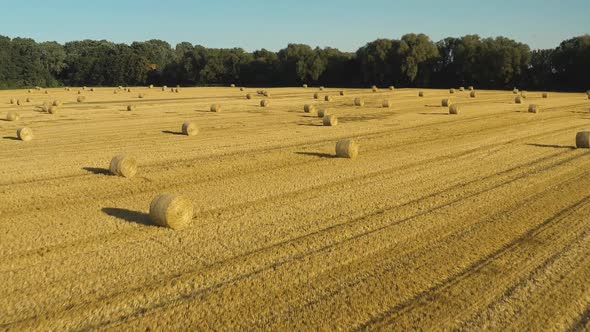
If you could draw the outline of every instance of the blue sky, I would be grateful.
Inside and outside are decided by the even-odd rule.
[[[60,42],[85,39],[103,39],[126,43],[157,38],[175,44],[183,40],[209,47],[241,47],[249,51],[262,48],[277,50],[291,43],[304,43],[314,46],[333,46],[345,51],[353,51],[376,38],[399,38],[407,32],[423,32],[436,41],[448,36],[460,36],[473,33],[486,37],[502,35],[528,44],[533,48],[554,48],[564,39],[590,32],[590,0],[498,0],[494,1],[472,0],[367,0],[363,1],[343,0],[193,0],[126,1],[122,0],[78,0],[74,1],[56,0],[0,0],[0,35],[27,37],[40,41],[54,40]]]

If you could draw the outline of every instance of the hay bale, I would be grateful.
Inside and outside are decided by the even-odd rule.
[[[361,107],[365,105],[365,104],[364,100],[359,97],[358,97],[354,99],[354,105],[358,107]]]
[[[446,99],[442,99],[441,104],[442,107],[446,107],[450,106],[451,102],[451,99],[449,98],[444,98]]]
[[[20,107],[21,103],[20,99],[17,99],[16,101],[16,105],[19,105]]]
[[[476,96],[476,92],[475,91],[471,91],[470,96],[471,98],[475,98]]]
[[[139,93],[138,96],[138,98],[142,99],[143,98],[146,96],[142,93]]]
[[[474,87],[472,86],[470,86],[468,87],[469,91],[474,91]]]
[[[244,91],[244,87],[240,87],[240,91],[244,92],[242,91]]]
[[[167,88],[167,86],[162,86],[161,91],[164,91],[165,92]]]
[[[267,91],[265,90],[263,94],[265,97],[269,97],[272,95]]]
[[[32,93],[32,90],[30,89],[28,89],[28,93]]]
[[[305,104],[303,108],[305,113],[315,113],[315,106],[311,104]]]
[[[306,89],[308,88],[308,85],[307,84],[303,84],[302,87]]]
[[[522,99],[521,96],[517,96],[516,98],[515,96],[515,102],[516,104],[520,104],[522,103]]]
[[[57,114],[58,112],[58,107],[56,106],[50,105],[48,108],[48,113],[53,114]]]
[[[82,90],[86,90],[87,88],[88,87],[84,86],[83,85]]]
[[[189,225],[189,224],[193,218],[194,212],[192,204],[182,196],[174,194],[164,193],[155,197],[150,204],[150,210],[149,212],[150,218],[154,224],[164,227],[167,227],[176,230],[184,228]]]
[[[389,100],[383,100],[382,103],[382,107],[385,108],[390,108],[391,106],[391,104]]]
[[[95,88],[90,88],[90,91],[93,92],[95,91]]]
[[[217,104],[212,104],[210,107],[210,112],[221,112],[221,105]]]
[[[527,98],[527,91],[522,91],[521,93],[521,97],[525,99]]]
[[[419,91],[418,96],[420,97],[424,97],[424,92],[423,91]]]
[[[456,115],[460,114],[459,113],[459,106],[456,104],[453,104],[449,105],[449,114]]]
[[[460,88],[459,86],[459,91],[462,92],[466,89],[465,88],[461,86]]]
[[[329,114],[328,115],[324,115],[323,120],[323,126],[337,126],[338,124],[338,120],[335,115]]]
[[[20,119],[20,114],[16,111],[12,110],[7,112],[6,119],[8,121],[16,121]]]
[[[317,115],[319,118],[323,118],[324,116],[329,115],[329,112],[325,109],[319,109],[317,113]]]
[[[378,92],[378,89],[374,84],[371,88],[373,92]]]
[[[77,102],[80,103],[84,102],[86,100],[85,96],[80,96],[77,98]]]
[[[519,92],[520,91],[516,88],[513,89],[513,94],[518,94]]]
[[[136,109],[136,105],[127,105],[127,111],[135,111]]]
[[[534,104],[530,104],[528,108],[528,112],[531,113],[539,113],[540,111],[540,107],[539,109],[538,105]]]
[[[135,158],[131,156],[123,155],[118,155],[114,157],[111,161],[109,168],[111,174],[114,175],[123,177],[130,178],[135,176],[137,172],[137,162]]]
[[[14,98],[10,98],[9,103],[11,104],[15,104],[16,103],[16,99]]]
[[[182,132],[184,135],[191,136],[197,135],[199,131],[198,127],[193,123],[191,122],[184,122],[182,126]]]
[[[268,107],[269,105],[269,100],[265,99],[262,99],[260,102],[260,106],[263,107]]]
[[[28,127],[23,127],[18,129],[17,130],[17,137],[22,141],[31,141],[34,137],[32,129],[31,129]]]
[[[336,144],[336,156],[342,158],[348,158],[353,159],[357,157],[358,155],[359,146],[358,145],[354,140],[350,139],[340,139]]]
[[[114,89],[113,94],[118,94],[118,92],[119,91],[115,90]]]
[[[53,106],[62,106],[62,102],[58,100],[54,100],[52,103]]]
[[[120,90],[123,90],[123,86],[118,86],[119,91]]]
[[[174,91],[175,93],[179,93],[180,91],[180,89],[179,88],[175,88]]]
[[[83,94],[82,93],[82,91],[78,90],[77,93],[79,95]]]
[[[249,93],[247,94],[246,95],[246,99],[252,99],[252,95]]]
[[[581,131],[576,134],[576,147],[579,148],[590,148],[590,131]]]
[[[236,85],[232,83],[233,84],[230,84],[231,89],[232,88],[235,88],[236,86]]]
[[[321,91],[325,90],[324,89],[324,86],[320,86],[319,89]]]
[[[319,93],[314,93],[313,98],[315,99],[319,99]]]
[[[548,94],[549,93],[546,92],[542,93],[542,97],[543,99],[547,99],[548,98]]]
[[[395,87],[393,86],[389,86],[389,90],[392,91],[396,90],[395,89]]]
[[[30,103],[30,101],[31,103],[33,99],[29,97],[27,97],[26,100],[26,102]]]
[[[332,96],[327,95],[324,97],[324,101],[329,102],[333,101],[333,100]]]
[[[150,89],[153,89],[154,85],[153,87],[153,84],[151,84],[147,87]]]
[[[344,96],[345,95],[345,91],[341,90],[339,93],[340,96]]]
[[[449,91],[450,94],[454,94],[455,93],[455,89],[451,88]]]

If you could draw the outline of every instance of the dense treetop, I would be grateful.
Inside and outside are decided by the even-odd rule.
[[[0,37],[0,88],[15,88],[37,86],[52,87],[66,85],[75,86],[162,85],[203,85],[228,84],[276,86],[299,85],[303,83],[331,86],[343,86],[394,85],[402,87],[450,87],[473,85],[482,88],[509,89],[513,88],[550,90],[590,90],[590,35],[579,36],[562,42],[556,49],[532,50],[527,45],[504,37],[482,38],[476,35],[468,35],[458,38],[450,37],[435,43],[425,34],[407,34],[398,39],[378,39],[368,43],[353,53],[342,52],[333,48],[315,48],[302,44],[291,44],[277,52],[262,49],[249,53],[240,48],[224,49],[213,49],[184,42],[173,47],[165,41],[155,40],[126,44],[89,40],[69,42],[63,45],[53,42],[36,43],[33,39]]]

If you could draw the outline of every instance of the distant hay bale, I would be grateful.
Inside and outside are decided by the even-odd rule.
[[[455,93],[455,89],[451,88],[449,91],[450,94],[454,94]]]
[[[374,84],[371,88],[373,92],[378,92],[378,89]]]
[[[114,90],[113,93],[114,94],[118,94],[118,90]]]
[[[58,112],[58,107],[53,105],[50,105],[48,108],[48,113],[53,114],[57,114]]]
[[[249,93],[247,94],[246,95],[246,99],[252,99],[252,95]]]
[[[127,105],[127,111],[135,111],[136,109],[136,105]]]
[[[521,96],[517,96],[516,98],[515,96],[515,102],[516,104],[520,104],[522,103],[522,99]]]
[[[305,104],[303,108],[305,113],[315,113],[315,106],[311,104]]]
[[[31,103],[33,99],[29,97],[27,97],[26,100],[26,102],[30,103],[30,101]]]
[[[539,109],[538,105],[534,104],[530,104],[528,108],[528,112],[531,113],[539,113],[540,111],[540,107]]]
[[[319,93],[314,93],[313,98],[315,99],[319,99]]]
[[[93,92],[95,91],[95,88],[90,88],[90,91]]]
[[[32,93],[32,90],[30,89],[28,89],[28,93]]]
[[[302,87],[304,88],[308,88],[308,85],[307,84],[303,84]]]
[[[87,88],[88,87],[84,86],[83,85],[82,90],[86,90]]]
[[[327,95],[324,97],[324,101],[329,102],[333,101],[333,100],[332,96]]]
[[[84,102],[86,100],[85,96],[80,96],[77,98],[77,102],[80,103]]]
[[[519,92],[520,91],[516,88],[513,89],[513,94],[518,94]]]
[[[548,98],[548,94],[549,93],[545,92],[543,93],[542,94],[542,98],[547,99]]]
[[[14,98],[10,98],[9,103],[11,104],[15,104],[16,103],[16,99]]]
[[[325,90],[324,89],[324,86],[320,86],[319,89],[321,91]]]
[[[240,91],[244,91],[244,87],[240,87]]]
[[[8,111],[6,116],[6,120],[9,121],[16,121],[20,119],[20,115],[17,111],[11,110],[13,111]]]
[[[351,139],[342,139],[338,141],[337,140],[335,151],[336,149],[336,156],[342,158],[348,158],[353,159],[357,157],[358,155],[359,147],[357,143],[353,140]]]
[[[118,89],[121,90],[123,89],[123,86],[118,86]]]
[[[233,84],[230,84],[231,89],[232,88],[235,88],[236,86],[236,85],[232,83]]]
[[[449,114],[458,115],[459,113],[459,106],[456,104],[451,104],[449,107]]]
[[[340,96],[344,96],[345,95],[345,91],[341,90],[339,93]]]
[[[336,116],[331,114],[327,114],[329,115],[324,115],[323,120],[323,126],[337,126],[338,124],[338,120]]]
[[[383,100],[382,103],[382,107],[385,108],[390,108],[391,106],[391,104],[389,100]]]
[[[475,98],[476,96],[476,92],[475,91],[471,91],[470,96],[471,98]]]
[[[151,84],[147,87],[150,89],[153,89],[154,85],[153,87],[153,84]]]
[[[174,91],[175,93],[179,93],[180,91],[180,89],[179,88],[175,88]]]
[[[139,93],[138,96],[138,98],[142,99],[143,98],[146,96],[142,93]]]
[[[329,112],[325,109],[319,109],[317,115],[319,118],[323,118],[324,116],[329,115]]]
[[[22,104],[20,100],[21,99],[17,99],[16,101],[16,105],[20,105],[19,106]]]
[[[525,99],[527,98],[527,91],[522,91],[521,93],[521,97]]]
[[[40,105],[41,110],[44,112],[49,112],[49,108],[52,106],[48,103],[46,102],[45,101],[41,107]]]
[[[135,176],[137,172],[137,160],[133,157],[122,154],[114,157],[111,161],[109,168],[111,174],[114,175],[123,177],[130,178]]]
[[[396,90],[395,89],[395,87],[393,86],[389,86],[389,90],[392,91]]]
[[[446,99],[442,99],[441,104],[442,107],[448,107],[451,103],[451,99],[449,98],[444,98]]]
[[[150,218],[154,224],[164,227],[166,227],[177,230],[187,227],[193,218],[194,211],[191,203],[180,195],[165,193],[155,196],[150,205],[150,210],[149,212]]]
[[[266,99],[262,99],[260,102],[260,106],[263,107],[268,107],[270,102],[268,102],[270,101]]]
[[[62,102],[58,100],[54,100],[52,103],[53,106],[62,106]]]
[[[424,97],[424,92],[423,91],[419,91],[418,96],[420,97]]]
[[[199,131],[198,127],[193,123],[191,122],[184,122],[182,126],[182,132],[184,135],[191,136],[197,135]]]
[[[460,88],[459,86],[459,91],[463,92],[465,89],[465,88],[461,86]]]
[[[469,91],[474,91],[474,87],[472,86],[470,86],[468,87]]]
[[[79,95],[83,94],[82,93],[82,91],[78,90],[77,93]]]
[[[265,97],[271,97],[271,96],[270,92],[269,92],[265,90],[263,94]]]
[[[32,129],[31,129],[28,127],[23,127],[18,129],[17,130],[17,137],[22,141],[31,141],[34,137]]]
[[[354,105],[358,107],[360,107],[364,106],[365,103],[363,99],[359,97],[358,97],[354,99]]]
[[[210,112],[221,112],[221,105],[217,104],[212,104],[210,107]]]
[[[165,92],[167,88],[167,86],[163,86],[160,88],[162,89],[160,90]]]
[[[576,134],[576,147],[579,148],[590,148],[590,131],[581,131]]]

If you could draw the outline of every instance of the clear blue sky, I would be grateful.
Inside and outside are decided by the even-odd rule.
[[[413,0],[230,0],[147,0],[143,1],[105,0],[0,0],[0,35],[27,37],[40,41],[54,40],[60,42],[85,39],[103,39],[127,43],[155,38],[167,41],[173,45],[182,40],[209,47],[241,47],[249,51],[262,48],[277,50],[291,43],[304,43],[314,46],[333,46],[345,51],[353,51],[376,38],[399,38],[407,32],[423,32],[436,41],[446,37],[475,33],[485,37],[502,35],[528,44],[533,48],[554,48],[564,39],[590,32],[590,0]]]

